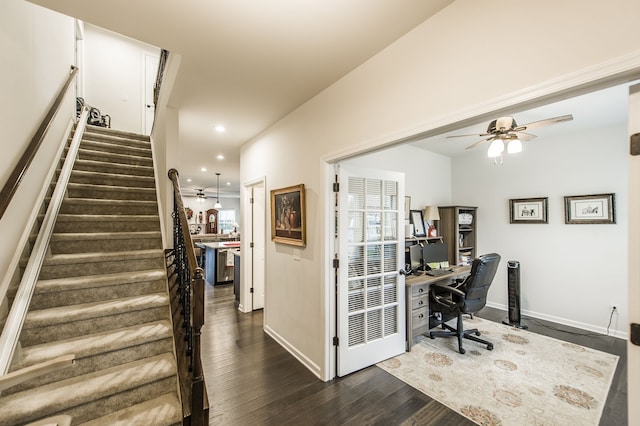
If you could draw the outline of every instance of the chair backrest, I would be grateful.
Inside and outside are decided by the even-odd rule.
[[[472,266],[470,274],[465,281],[459,288],[461,291],[465,292],[465,304],[461,307],[461,311],[465,313],[474,313],[485,307],[488,290],[493,280],[501,258],[496,252],[478,257],[473,260]]]

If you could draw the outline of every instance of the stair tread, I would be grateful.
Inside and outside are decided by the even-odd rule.
[[[51,237],[51,241],[61,241],[88,240],[92,241],[99,240],[110,240],[133,239],[156,238],[161,237],[161,231],[127,231],[125,232],[100,232],[90,233],[86,232],[80,233],[54,233]]]
[[[73,354],[78,359],[101,353],[108,352],[153,341],[172,337],[172,327],[169,321],[158,321],[138,325],[60,340],[27,347],[22,350],[22,360],[11,368],[15,370],[56,358],[64,355]]]
[[[161,249],[151,249],[147,250],[141,250],[114,252],[100,252],[84,253],[58,254],[47,256],[44,260],[43,265],[67,264],[86,263],[90,261],[98,262],[102,262],[118,260],[141,259],[152,258],[158,256],[164,256],[164,251]]]
[[[175,394],[166,394],[159,397],[140,403],[91,421],[81,424],[80,426],[142,426],[152,425],[159,426],[167,425],[182,424],[182,410],[180,402]]]
[[[43,280],[38,280],[35,290],[35,294],[39,294],[59,291],[64,290],[77,290],[86,288],[101,287],[112,285],[133,283],[143,281],[151,281],[164,278],[166,274],[165,270],[143,270],[145,271],[124,272],[105,274]]]
[[[62,306],[37,310],[29,311],[26,316],[23,329],[29,329],[97,318],[135,311],[143,310],[165,306],[170,302],[167,294],[155,293],[122,298],[67,306]]]
[[[81,146],[78,151],[81,156],[84,154],[85,155],[95,156],[99,158],[110,159],[130,159],[141,162],[149,164],[151,167],[153,162],[152,157],[142,157],[138,156],[119,153],[115,153],[95,150]],[[107,161],[101,161],[103,162],[107,163]],[[93,160],[95,161],[99,161],[101,160]]]
[[[144,221],[157,220],[159,216],[157,215],[123,215],[121,214],[105,215],[77,214],[67,214],[59,214],[57,220],[58,222],[63,221],[98,221],[96,220],[105,221]]]
[[[138,205],[157,205],[157,201],[141,200],[119,200],[121,199],[113,200],[103,199],[83,198],[77,197],[79,198],[68,198],[64,200],[64,203],[84,204],[96,204],[100,205],[105,204],[112,204],[129,205],[133,206]],[[47,198],[47,201],[50,202],[50,198]]]
[[[155,169],[151,166],[135,165],[122,164],[114,163],[108,163],[107,165],[114,168],[123,169],[130,169],[132,168],[144,170],[151,172]],[[100,161],[83,159],[76,159],[75,164],[85,165],[92,166],[105,166],[105,163]]]
[[[154,188],[138,187],[132,187],[113,185],[85,184],[87,183],[73,183],[69,182],[67,186],[76,189],[81,189],[104,190],[110,190],[116,192],[124,191],[126,192],[130,192],[134,191],[139,192],[146,192],[155,193],[156,191],[155,186]]]
[[[116,179],[138,180],[149,182],[155,182],[155,178],[152,176],[141,176],[125,174],[117,173],[111,173],[91,171],[79,170],[74,170],[71,175],[71,179],[73,179],[74,175],[76,176],[80,175],[98,177],[106,177]]]
[[[124,390],[137,387],[170,377],[175,373],[175,361],[171,353],[163,354],[79,376],[16,393],[0,397],[0,403],[2,407],[2,419],[0,424],[17,424],[33,418],[60,412],[73,407],[116,394]]]

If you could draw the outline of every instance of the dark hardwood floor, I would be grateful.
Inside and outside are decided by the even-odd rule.
[[[202,332],[203,365],[210,402],[210,425],[344,425],[474,425],[472,422],[375,366],[326,383],[319,380],[282,347],[262,331],[263,315],[261,310],[245,314],[239,313],[234,302],[232,283],[206,287],[206,323]],[[523,320],[532,331],[619,355],[620,359],[600,425],[627,425],[626,368],[626,341],[599,335],[584,336],[587,332],[541,321]],[[505,319],[505,312],[486,307],[479,316],[498,321]]]

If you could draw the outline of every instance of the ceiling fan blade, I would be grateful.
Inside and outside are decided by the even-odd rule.
[[[495,136],[492,135],[491,137],[481,140],[465,148],[466,149],[470,149],[474,148],[479,145],[485,142],[491,141],[491,140],[495,139]]]
[[[484,137],[492,135],[493,134],[488,133],[484,133],[482,134],[470,134],[454,135],[450,135],[445,137],[447,138],[466,137],[474,136],[477,137]]]
[[[532,122],[518,127],[513,130],[517,131],[528,130],[547,126],[573,120],[573,116],[570,114],[568,115],[560,116],[543,120]]]
[[[517,136],[519,140],[523,141],[527,141],[537,137],[536,135],[531,134],[518,131],[517,131],[510,133]]]

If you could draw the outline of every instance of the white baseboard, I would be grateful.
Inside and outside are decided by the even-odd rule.
[[[320,367],[299,351],[285,339],[272,329],[265,325],[264,330],[266,333],[282,346],[315,375],[320,379],[324,381],[322,378],[322,372]]]
[[[575,321],[564,318],[554,316],[527,310],[522,310],[521,313],[526,316],[569,326],[588,331],[604,335],[607,335],[607,330],[605,327],[593,326],[595,325]],[[505,319],[508,319],[507,311],[508,313],[508,306],[491,302],[487,302],[486,306],[505,311]],[[608,335],[614,337],[628,340],[628,333],[610,329]]]

